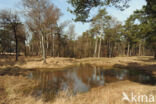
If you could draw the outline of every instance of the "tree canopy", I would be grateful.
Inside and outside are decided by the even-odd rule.
[[[68,0],[68,3],[72,5],[73,9],[70,9],[68,10],[76,16],[75,21],[77,21],[88,22],[92,20],[93,19],[88,17],[90,17],[89,13],[90,14],[91,9],[98,7],[114,6],[117,8],[121,9],[122,10],[123,10],[128,7],[128,1],[131,1],[129,0]]]

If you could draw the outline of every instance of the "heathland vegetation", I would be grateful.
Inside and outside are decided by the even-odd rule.
[[[123,91],[130,96],[132,92],[138,96],[143,95],[152,95],[156,97],[156,59],[156,4],[155,0],[146,0],[146,4],[139,10],[134,11],[127,19],[123,24],[107,12],[107,6],[112,6],[118,9],[123,10],[129,7],[129,0],[66,0],[72,7],[67,10],[75,15],[74,22],[90,23],[90,28],[78,36],[75,30],[75,25],[69,21],[60,22],[59,20],[63,14],[60,9],[48,0],[21,0],[22,6],[21,12],[9,9],[0,10],[0,104],[121,104],[130,103],[127,101],[122,101],[122,97]],[[101,86],[91,87],[88,92],[82,93],[73,93],[67,89],[59,91],[58,86],[61,86],[60,83],[64,83],[64,84],[63,88],[67,86],[65,82],[69,78],[72,78],[77,81],[78,88],[82,87],[86,88],[85,84],[89,85],[92,79],[89,79],[90,75],[96,80],[91,82],[92,86],[96,86],[96,81],[102,80],[106,82]],[[50,98],[42,93],[49,93],[54,88],[56,89],[52,95],[55,99],[45,99],[43,98]],[[90,13],[93,8],[99,8],[96,15],[90,17]],[[76,65],[77,66],[89,65],[90,65],[79,70],[80,67],[74,70]],[[68,73],[69,70],[73,70],[73,73]],[[88,73],[82,71],[87,69]],[[40,76],[35,79],[35,75]],[[41,76],[37,75],[41,72]],[[67,75],[62,75],[63,72]],[[63,76],[68,76],[67,79]],[[81,86],[80,85],[84,83],[85,85]],[[60,81],[66,80],[63,82]]]

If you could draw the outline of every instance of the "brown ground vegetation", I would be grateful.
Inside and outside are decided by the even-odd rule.
[[[14,66],[19,67],[25,69],[32,68],[30,69],[35,68],[35,69],[38,68],[61,68],[76,64],[85,63],[83,64],[88,63],[94,65],[109,67],[112,67],[114,65],[118,65],[116,64],[122,65],[126,65],[131,63],[135,63],[139,65],[154,65],[156,64],[156,60],[151,56],[141,56],[135,57],[137,56],[131,57],[122,57],[106,58],[83,58],[81,59],[69,58],[55,57],[57,58],[47,57],[47,64],[43,64],[43,61],[41,57],[22,57],[24,56],[19,57],[19,61],[17,62],[16,62],[14,57],[12,56],[8,56],[2,57],[1,55],[0,60],[0,68],[10,67]]]
[[[47,58],[47,63],[46,65],[42,64],[42,62],[41,58],[37,57],[32,57],[22,58],[22,57],[19,59],[24,61],[14,62],[14,61],[11,57],[5,58],[1,58],[0,61],[0,104],[54,104],[129,104],[128,102],[122,101],[122,92],[126,92],[129,96],[130,95],[132,91],[133,93],[138,94],[151,94],[155,96],[156,98],[156,87],[152,85],[147,85],[130,81],[121,81],[113,83],[107,84],[107,85],[91,89],[89,92],[85,93],[78,94],[75,96],[66,96],[66,92],[60,92],[60,94],[56,97],[54,101],[46,102],[41,98],[40,98],[33,96],[33,89],[35,85],[34,81],[26,77],[28,72],[32,70],[46,68],[50,68],[54,69],[61,68],[76,64],[85,63],[94,64],[100,66],[104,66],[109,69],[113,67],[120,68],[135,69],[133,70],[142,69],[147,70],[147,71],[152,73],[155,77],[156,73],[156,61],[151,57],[144,56],[142,57],[127,57],[105,58],[87,58],[83,59],[63,58]]]

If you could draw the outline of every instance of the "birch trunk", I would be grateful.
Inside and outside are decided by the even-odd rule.
[[[94,52],[94,57],[96,57],[97,48],[98,40],[97,36],[96,35],[96,40]]]
[[[101,32],[100,38],[99,49],[98,54],[98,58],[100,58],[101,50],[101,42],[102,34]]]
[[[43,60],[43,64],[46,64],[46,56],[44,43],[44,36],[42,34],[42,42],[41,40],[42,44],[42,50]]]

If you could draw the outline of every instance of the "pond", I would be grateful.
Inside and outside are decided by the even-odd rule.
[[[94,87],[103,86],[108,83],[112,83],[118,81],[128,80],[140,83],[147,84],[156,85],[156,79],[149,73],[145,71],[141,70],[137,70],[119,69],[106,69],[102,67],[98,67],[90,65],[78,65],[80,66],[75,66],[73,67],[60,70],[56,71],[46,70],[44,68],[44,71],[34,71],[29,74],[29,78],[36,80],[37,85],[35,89],[35,94],[39,96],[45,95],[45,98],[49,99],[53,97],[58,94],[59,91],[65,91],[70,90],[72,93],[73,94],[85,92],[89,91],[90,89]]]

